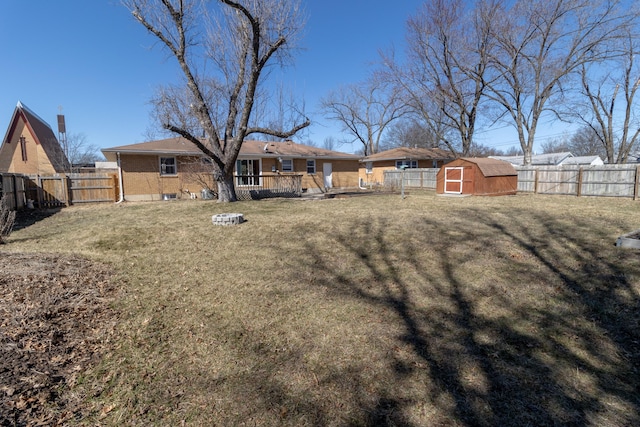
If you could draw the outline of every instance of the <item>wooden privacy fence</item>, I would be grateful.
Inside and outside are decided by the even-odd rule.
[[[384,171],[384,186],[399,188],[402,186],[403,179],[405,187],[410,188],[415,188],[436,189],[436,178],[439,168],[427,168],[423,169],[405,169],[404,171],[398,170],[388,170]]]
[[[568,165],[564,166],[523,166],[515,167],[518,173],[518,192],[526,192],[544,194],[608,197],[625,197],[637,200],[640,196],[640,165],[632,164],[591,166]],[[393,187],[400,188],[404,178],[404,186],[408,188],[415,188],[436,189],[436,182],[437,168],[423,169],[389,170],[384,172],[384,185]]]
[[[7,173],[2,173],[0,183],[0,195],[8,195],[9,209],[14,210],[22,209],[25,207],[27,198],[26,195],[28,190],[29,180],[26,176]]]
[[[76,174],[45,176],[40,175],[2,174],[2,193],[10,195],[13,209],[20,209],[32,203],[34,207],[45,208],[54,208],[78,203],[101,202],[115,202],[118,191],[118,185],[117,174],[110,173],[102,174]]]
[[[636,200],[640,197],[640,166],[632,164],[615,165],[587,166],[568,165],[564,166],[542,166],[538,167],[524,166],[516,167],[518,174],[518,191],[542,194],[559,194],[581,196],[620,197],[627,197]]]

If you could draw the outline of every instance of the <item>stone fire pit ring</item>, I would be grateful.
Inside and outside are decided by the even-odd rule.
[[[224,213],[222,214],[216,214],[212,216],[212,223],[215,225],[227,226],[232,225],[236,225],[240,224],[244,222],[244,218],[243,214],[239,213]]]

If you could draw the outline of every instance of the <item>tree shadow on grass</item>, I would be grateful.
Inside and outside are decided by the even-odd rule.
[[[583,425],[627,426],[640,424],[639,384],[640,340],[637,252],[613,247],[613,237],[593,227],[594,222],[520,210],[487,216],[485,210],[466,209],[445,220],[435,220],[424,214],[408,225],[388,218],[333,226],[312,224],[287,230],[291,245],[283,249],[278,238],[265,252],[285,259],[264,273],[273,276],[269,286],[247,301],[269,302],[243,312],[247,317],[216,317],[215,300],[199,313],[198,322],[211,325],[211,334],[193,336],[209,342],[198,350],[178,347],[183,353],[149,358],[157,364],[146,367],[143,361],[132,362],[132,371],[145,370],[131,387],[132,402],[120,412],[133,425],[194,419],[219,425],[396,426],[448,425],[466,426]],[[191,330],[179,330],[149,321],[133,340],[134,347],[145,346],[140,354],[163,353],[175,338],[189,339]],[[235,354],[238,358],[221,362],[215,369],[199,362],[198,352],[213,353],[223,347],[222,355]],[[170,298],[163,309],[178,311],[185,309]],[[290,331],[289,319],[296,328],[309,327],[309,333]],[[311,298],[288,298],[294,292],[310,294]],[[291,307],[293,300],[313,307]],[[250,282],[239,291],[253,293]],[[278,322],[261,321],[273,313]],[[314,309],[320,312],[317,319],[309,315]],[[182,399],[183,389],[193,394]],[[150,319],[163,319],[150,312]]]
[[[16,216],[13,231],[17,231],[31,226],[38,222],[50,217],[60,212],[61,208],[53,208],[51,209],[24,209],[16,211]]]
[[[309,242],[299,262],[315,269],[316,283],[340,297],[366,303],[376,310],[390,310],[403,332],[385,345],[409,347],[413,357],[398,358],[390,348],[381,349],[388,355],[388,368],[398,382],[377,387],[378,402],[363,407],[359,425],[407,425],[419,418],[418,403],[429,408],[431,423],[466,425],[636,425],[640,423],[639,377],[640,347],[638,283],[639,268],[633,254],[613,248],[612,238],[575,219],[569,224],[556,216],[519,212],[522,222],[485,217],[484,212],[468,209],[461,220],[445,223],[425,218],[416,219],[409,232],[386,220],[354,225],[350,233],[339,233],[329,236],[336,248],[334,253],[323,253]],[[414,391],[411,399],[398,399],[408,378],[423,378],[415,366],[422,364],[427,374],[422,390]],[[376,386],[362,383],[361,388]]]

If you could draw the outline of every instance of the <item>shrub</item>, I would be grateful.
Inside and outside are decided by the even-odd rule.
[[[5,193],[0,200],[0,243],[4,243],[4,239],[10,235],[13,229],[16,213],[15,211],[11,210],[8,197]]]

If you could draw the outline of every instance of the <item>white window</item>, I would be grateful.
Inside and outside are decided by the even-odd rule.
[[[372,174],[372,170],[373,166],[372,162],[366,162],[365,166],[366,168],[366,174]]]
[[[175,157],[160,157],[160,175],[177,175],[177,163]]]
[[[282,171],[285,172],[292,172],[294,171],[293,166],[293,160],[291,159],[282,159]]]
[[[396,162],[396,169],[409,168],[417,168],[417,161],[415,160],[399,160],[397,161]]]
[[[315,174],[316,172],[316,163],[315,159],[308,159],[307,162],[307,174]]]

